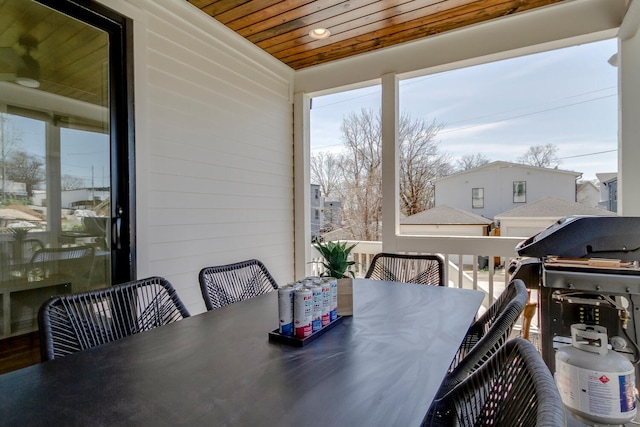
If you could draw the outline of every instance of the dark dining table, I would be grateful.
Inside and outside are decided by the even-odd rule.
[[[443,287],[357,279],[353,283],[354,314],[307,345],[299,347],[268,340],[268,333],[278,326],[277,291],[195,316],[114,342],[0,376],[0,425],[7,426],[179,426],[419,426],[431,403],[452,359],[484,298],[480,291]]]

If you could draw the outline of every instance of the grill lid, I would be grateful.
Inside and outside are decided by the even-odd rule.
[[[541,232],[523,241],[517,245],[516,250],[520,256],[540,257],[553,256],[572,258],[610,258],[624,260],[640,260],[640,217],[622,216],[572,216],[561,219]]]

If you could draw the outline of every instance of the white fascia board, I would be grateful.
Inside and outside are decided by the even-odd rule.
[[[626,13],[628,4],[626,0],[573,0],[498,19],[415,41],[296,71],[294,91],[316,95],[328,93],[331,89],[349,87],[367,82],[376,82],[382,75],[393,73],[407,77],[431,73],[573,45],[615,37]]]

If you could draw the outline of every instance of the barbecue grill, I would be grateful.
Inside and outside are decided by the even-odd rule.
[[[528,287],[538,291],[538,314],[540,325],[539,345],[544,360],[551,371],[555,373],[555,351],[561,345],[571,343],[571,325],[577,323],[605,326],[611,343],[618,344],[621,337],[627,344],[626,348],[613,348],[636,363],[640,357],[638,346],[640,326],[640,217],[604,216],[573,216],[558,221],[540,233],[521,242],[516,249],[519,257],[510,267],[512,277],[524,280]],[[640,377],[636,366],[636,379]]]

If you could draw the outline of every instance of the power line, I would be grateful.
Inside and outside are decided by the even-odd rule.
[[[478,124],[461,127],[456,129],[446,130],[439,132],[439,134],[445,134],[465,130],[471,129],[477,127],[483,126],[489,124],[520,118],[537,114],[556,110],[573,106],[617,96],[617,94],[614,94],[572,103],[559,106],[555,107],[514,116],[504,118],[499,120],[486,122]],[[333,144],[313,148],[315,149],[336,147],[343,144]],[[604,90],[607,88],[594,91],[587,93],[592,93]]]
[[[494,113],[488,114],[481,116],[477,116],[472,118],[460,120],[455,122],[447,123],[449,125],[454,124],[461,123],[474,120],[482,119],[499,115],[527,109],[532,108],[536,108],[531,106],[526,106],[515,109]],[[558,98],[554,101],[548,102],[544,104],[549,104],[553,102],[558,101],[575,98],[582,96],[617,88],[615,86],[592,90],[591,91],[565,97]],[[612,94],[607,96],[613,96]],[[573,105],[572,103],[567,105]]]
[[[499,120],[482,123],[449,130],[445,130],[439,133],[445,134],[469,129],[494,123],[502,122],[508,120],[525,117],[538,114],[556,110],[565,108],[590,102],[604,99],[612,97],[618,95],[616,94],[612,95],[608,95],[578,102],[563,105],[555,107],[514,116],[504,118]]]
[[[613,152],[617,152],[617,149],[612,149],[614,150],[609,150],[597,152],[590,153],[578,155],[570,156],[559,158],[556,160],[562,160],[574,158],[584,157],[594,155],[609,153]]]

